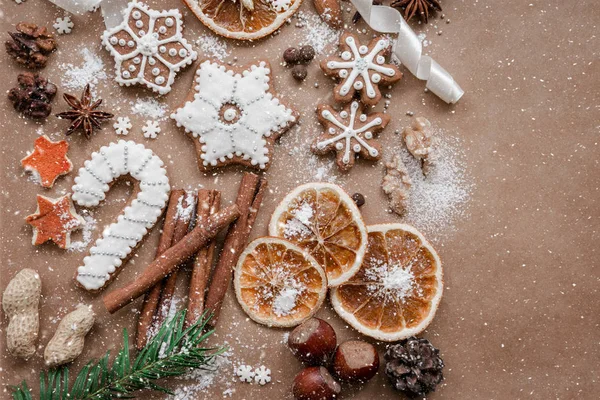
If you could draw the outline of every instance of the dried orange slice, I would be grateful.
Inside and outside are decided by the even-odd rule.
[[[269,235],[285,238],[298,245],[309,252],[326,271],[328,280],[330,286],[336,286],[348,281],[359,269],[367,246],[367,231],[360,212],[352,199],[337,185],[326,183],[309,183],[298,187],[288,194],[277,207],[271,218],[269,229]]]
[[[396,223],[368,226],[368,247],[359,272],[349,282],[331,290],[331,301],[336,312],[347,322],[361,333],[383,341],[397,341],[422,332],[433,319],[442,295],[443,287],[442,265],[439,256],[419,231],[408,225]]]
[[[268,326],[281,327],[289,327],[297,325],[311,317],[321,306],[326,296],[327,288],[327,279],[324,271],[314,259],[307,252],[290,242],[279,238],[264,237],[252,241],[240,256],[234,275],[234,287],[238,301],[246,313],[255,321]]]
[[[277,29],[298,10],[303,0],[184,0],[187,5],[203,24],[218,34],[230,38],[242,40],[252,40],[261,38],[270,34]]]

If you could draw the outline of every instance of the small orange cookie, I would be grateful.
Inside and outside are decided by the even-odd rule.
[[[51,240],[61,248],[66,249],[70,246],[70,235],[72,231],[76,230],[84,223],[83,219],[76,211],[71,200],[71,195],[68,194],[57,199],[54,199],[40,195],[37,196],[37,209],[35,213],[26,217],[25,221],[33,227],[33,232],[32,245],[39,245]]]
[[[56,142],[51,141],[45,134],[35,141],[33,152],[29,155],[21,160],[21,164],[25,170],[32,173],[40,177],[41,186],[48,188],[52,187],[55,181],[59,176],[68,174],[72,170],[73,166],[66,154],[70,145],[64,140]]]

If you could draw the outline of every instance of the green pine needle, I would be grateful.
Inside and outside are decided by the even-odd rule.
[[[79,372],[70,389],[68,367],[40,372],[40,400],[108,400],[114,398],[133,398],[133,393],[139,390],[147,389],[172,394],[168,389],[157,384],[157,380],[167,377],[181,376],[190,369],[206,367],[216,356],[224,352],[225,348],[216,349],[199,347],[215,330],[202,333],[209,318],[202,318],[189,328],[184,329],[185,311],[181,311],[161,326],[158,332],[137,355],[134,360],[130,359],[128,333],[124,328],[124,345],[113,361],[112,367],[109,367],[109,352],[98,360],[91,360]],[[33,400],[31,390],[24,380],[20,386],[11,386],[13,400]]]

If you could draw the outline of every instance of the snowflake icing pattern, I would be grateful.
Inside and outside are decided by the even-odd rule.
[[[262,61],[238,74],[217,63],[206,61],[200,65],[197,73],[194,100],[188,102],[171,115],[178,125],[184,127],[194,138],[198,138],[201,148],[201,159],[204,167],[223,165],[233,158],[240,160],[249,160],[251,165],[265,170],[269,163],[274,141],[296,121],[296,113],[282,104],[270,91],[270,70],[267,63]]]
[[[64,18],[57,18],[53,26],[59,34],[67,34],[71,33],[73,26],[74,28],[74,24],[71,20],[69,16],[65,16]]]
[[[132,125],[129,118],[127,117],[118,117],[117,122],[113,123],[113,127],[115,130],[117,135],[127,135],[132,127]]]
[[[265,367],[266,366],[259,366],[254,372],[254,378],[255,382],[262,386],[271,381],[271,371],[270,369]]]
[[[378,160],[381,156],[381,146],[374,138],[389,122],[390,118],[387,114],[379,113],[365,114],[359,111],[360,106],[357,100],[349,104],[339,113],[327,105],[320,105],[317,111],[319,121],[325,129],[324,133],[317,138],[312,147],[313,153],[322,154],[334,151],[337,153],[338,166],[345,171],[353,167],[356,153],[365,159]]]
[[[356,91],[360,91],[362,102],[367,105],[376,105],[381,97],[378,84],[391,84],[401,79],[402,74],[397,67],[391,64],[385,64],[385,55],[389,46],[389,40],[384,37],[375,38],[368,46],[359,44],[357,37],[347,32],[340,37],[340,46],[341,56],[327,59],[322,61],[321,68],[327,75],[341,78],[341,82],[337,86],[335,92],[336,101],[347,102],[352,100]]]
[[[159,127],[159,123],[158,121],[148,120],[145,125],[142,129],[144,137],[151,139],[155,139],[161,131],[161,128]]]
[[[254,372],[251,366],[245,365],[241,365],[235,370],[236,375],[240,378],[240,381],[245,382],[251,383],[254,377]]]
[[[152,10],[142,3],[131,2],[125,11],[125,19],[120,25],[104,32],[102,39],[103,44],[115,59],[116,80],[119,84],[124,85],[142,84],[161,94],[165,94],[169,92],[177,72],[183,67],[190,64],[197,58],[197,54],[182,36],[183,26],[181,13],[177,10],[161,11]]]

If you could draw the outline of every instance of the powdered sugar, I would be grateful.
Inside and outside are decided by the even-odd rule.
[[[80,66],[76,66],[70,63],[64,63],[59,65],[59,68],[65,73],[61,79],[62,86],[66,89],[75,90],[81,90],[88,84],[90,84],[92,91],[92,95],[96,97],[95,91],[93,90],[100,80],[105,80],[107,75],[104,69],[104,64],[99,56],[91,51],[89,48],[84,48],[80,50],[80,54],[83,58],[83,62]]]
[[[283,231],[285,239],[296,238],[301,238],[309,236],[311,232],[309,226],[314,215],[314,211],[311,205],[304,201],[299,207],[292,212],[293,218],[287,221]]]
[[[300,45],[311,45],[317,54],[322,54],[328,45],[336,43],[339,39],[340,31],[334,29],[316,14],[303,12],[301,11],[296,14],[299,23],[295,26],[302,27],[304,36],[300,40]],[[333,46],[332,51],[336,49]]]
[[[296,302],[297,298],[302,292],[298,289],[293,287],[286,287],[277,294],[274,300],[273,305],[273,312],[279,317],[289,315],[296,306]]]
[[[466,206],[474,186],[471,176],[467,173],[461,141],[457,138],[450,136],[444,132],[437,132],[436,135],[439,139],[437,150],[438,154],[435,165],[426,178],[423,174],[420,163],[411,156],[405,148],[401,150],[402,158],[408,170],[412,183],[406,209],[406,219],[418,228],[434,238],[453,230],[455,222],[465,215]]]
[[[218,59],[218,60],[222,61],[231,54],[226,43],[224,41],[213,35],[201,35],[196,41],[196,43],[204,54],[206,56]]]
[[[232,367],[231,356],[231,352],[225,352],[213,358],[205,368],[192,370],[179,379],[191,381],[191,383],[181,386],[174,390],[174,395],[168,398],[175,400],[194,400],[200,398],[201,393],[216,383],[217,381],[225,379],[228,375],[223,373],[223,370],[228,369]]]
[[[131,111],[134,114],[149,118],[156,120],[162,120],[166,119],[167,115],[167,105],[162,103],[151,97],[137,99],[135,103],[130,103],[132,104]]]
[[[183,203],[184,201],[184,196],[179,198],[177,205],[176,218],[182,220],[186,222],[190,221],[193,215],[195,207],[195,200],[193,192],[188,192],[185,198],[185,207]]]
[[[85,251],[92,240],[93,234],[96,229],[97,225],[97,221],[96,220],[89,211],[84,209],[81,212],[84,222],[82,226],[82,237],[81,241],[71,242],[68,251],[75,251],[80,252]]]

